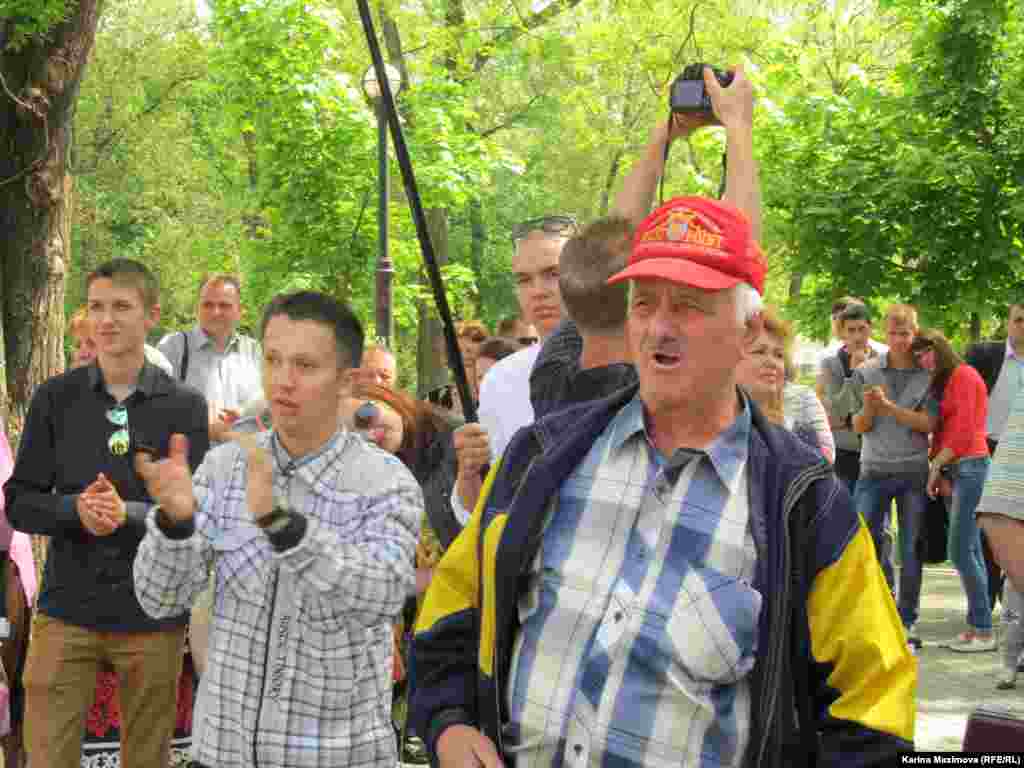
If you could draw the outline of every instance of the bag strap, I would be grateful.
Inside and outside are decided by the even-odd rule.
[[[180,369],[180,379],[183,383],[186,380],[189,363],[189,352],[188,333],[185,331],[180,331],[183,341],[183,350]]]

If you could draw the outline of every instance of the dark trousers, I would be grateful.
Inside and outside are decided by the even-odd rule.
[[[860,472],[860,452],[838,449],[835,454],[834,469],[835,473],[846,486],[852,498],[855,493],[856,485]]]
[[[1001,599],[1005,575],[994,558],[986,533],[981,529],[980,534],[983,557],[988,576],[988,581],[990,605],[994,609],[997,601]],[[998,441],[987,439],[990,454],[994,457],[998,446]]]

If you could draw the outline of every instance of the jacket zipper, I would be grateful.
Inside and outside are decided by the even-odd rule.
[[[813,483],[828,476],[831,468],[824,463],[804,469],[790,484],[783,501],[783,561],[780,565],[783,574],[781,598],[775,602],[776,609],[769,628],[778,627],[778,616],[786,617],[789,613],[789,603],[792,598],[789,574],[791,557],[790,516],[798,501]],[[769,655],[769,659],[762,682],[762,691],[768,692],[768,701],[763,705],[766,713],[756,760],[753,765],[758,766],[762,765],[769,740],[771,724],[774,720],[778,689],[774,679],[782,661],[781,656],[785,635],[781,632],[776,632]]]
[[[278,582],[278,569],[274,567],[272,577],[273,581],[270,600],[263,669],[263,675],[260,686],[260,696],[257,709],[257,714],[252,741],[253,761],[254,768],[259,768],[258,747],[258,738],[265,697],[266,676],[269,670],[270,650],[272,639],[274,611]]]
[[[504,752],[502,726],[501,702],[502,690],[500,682],[500,664],[502,647],[501,640],[504,629],[495,626],[495,643],[493,663],[495,692],[496,738],[496,745],[498,753],[504,760]],[[524,472],[513,500],[509,505],[508,510],[513,507],[519,494],[519,489],[525,487],[526,483],[535,464],[543,452],[543,448],[540,453],[534,456]],[[497,606],[495,606],[495,616],[497,620]],[[495,558],[498,553],[495,549]],[[483,563],[481,557],[481,568]]]

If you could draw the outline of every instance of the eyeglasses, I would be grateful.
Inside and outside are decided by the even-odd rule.
[[[535,336],[528,336],[524,337],[518,337],[517,340],[521,345],[528,346],[539,342],[539,338]]]
[[[577,234],[578,230],[578,223],[574,217],[563,215],[555,215],[530,219],[513,226],[511,231],[512,241],[516,242],[534,231],[541,231],[551,234],[560,234],[570,236]]]
[[[362,431],[366,431],[372,428],[379,417],[381,413],[379,406],[372,401],[366,401],[355,410],[353,417],[353,423],[356,430]]]
[[[117,456],[123,456],[127,454],[130,446],[130,435],[128,423],[128,412],[126,406],[119,405],[106,411],[106,419],[113,425],[119,427],[108,439],[108,448],[111,454]]]

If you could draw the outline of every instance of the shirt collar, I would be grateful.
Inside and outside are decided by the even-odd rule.
[[[208,345],[213,346],[213,340],[199,324],[196,324],[192,331],[192,335],[197,339],[197,348],[202,348]],[[225,345],[225,352],[229,351],[233,345],[238,344],[239,333],[236,331],[229,336]]]
[[[742,409],[732,424],[716,436],[714,440],[703,450],[696,452],[707,455],[717,475],[726,487],[732,489],[749,455],[749,445],[752,426],[751,411],[748,396],[738,389]],[[609,443],[609,451],[618,451],[632,438],[641,434],[661,462],[672,465],[680,453],[692,455],[694,451],[680,449],[666,461],[655,448],[648,432],[643,404],[639,392],[635,397],[620,410],[610,424],[612,431]]]
[[[1008,338],[1006,344],[1006,351],[1005,355],[1006,359],[1014,359],[1020,362],[1024,362],[1024,355],[1016,353]]]
[[[158,367],[146,360],[145,360],[139,374],[136,385],[136,390],[141,392],[147,397],[163,393],[167,390],[162,379],[163,371]],[[89,386],[95,391],[106,391],[106,386],[102,371],[97,360],[89,364],[88,371]]]
[[[276,430],[260,433],[258,439],[264,439],[268,441],[276,469],[283,477],[297,476],[310,487],[321,493],[330,493],[330,483],[325,478],[334,477],[325,471],[338,460],[351,440],[359,438],[343,429],[338,429],[320,449],[294,460],[285,448]]]

